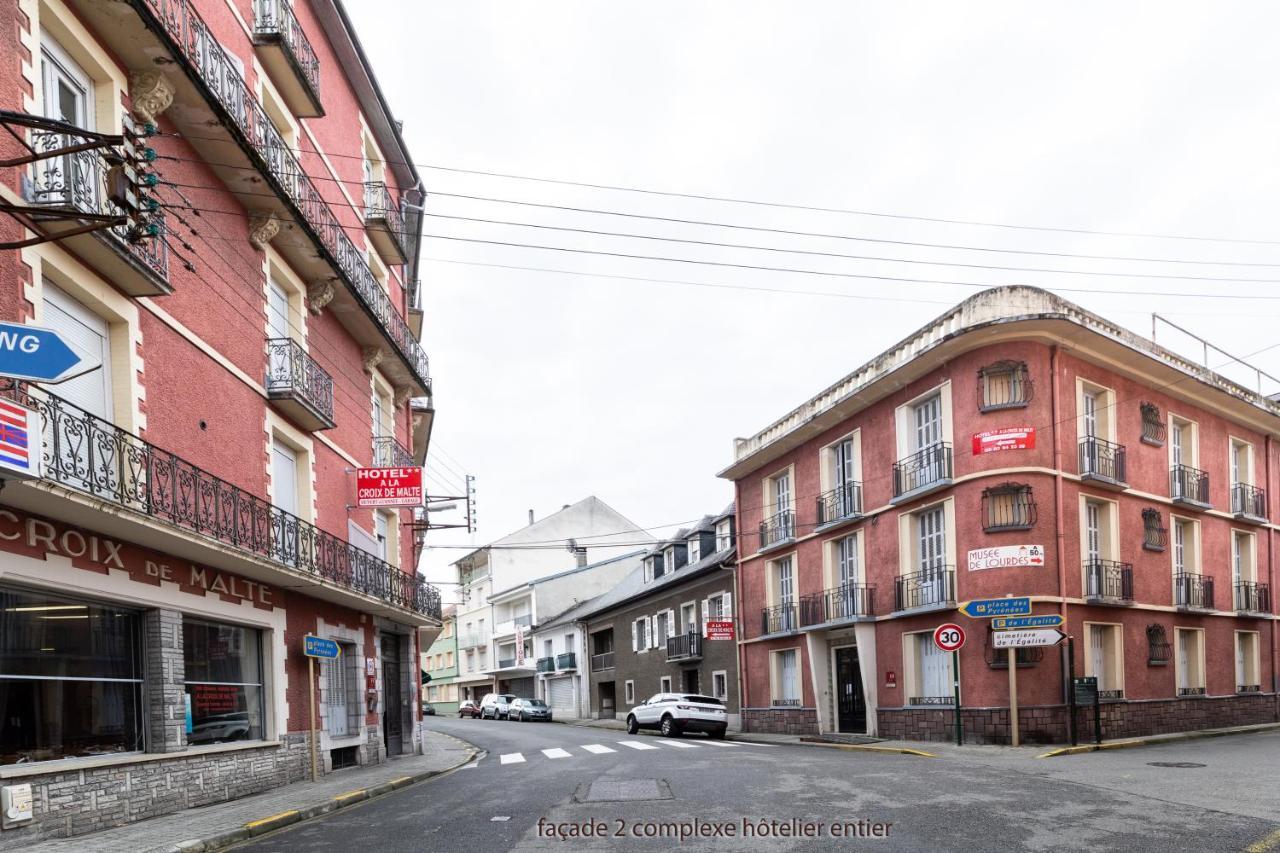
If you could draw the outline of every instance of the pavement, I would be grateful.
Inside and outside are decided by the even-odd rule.
[[[43,843],[22,848],[23,853],[146,853],[200,853],[222,849],[250,838],[317,815],[333,813],[436,776],[474,760],[477,751],[468,744],[444,733],[430,732],[424,737],[423,754],[392,758],[384,764],[340,770],[325,776],[318,782],[299,782],[225,803],[188,810],[89,835]]]

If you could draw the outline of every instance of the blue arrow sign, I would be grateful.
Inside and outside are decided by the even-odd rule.
[[[100,367],[100,360],[86,353],[55,330],[12,323],[0,323],[0,376],[47,383],[58,383]]]
[[[1043,615],[993,618],[991,624],[992,630],[1010,630],[1059,627],[1064,624],[1063,616],[1059,614],[1047,614]]]
[[[973,618],[1031,615],[1031,603],[1028,597],[1013,598],[981,599],[966,602],[958,608],[961,613]]]
[[[306,635],[304,639],[304,655],[310,657],[332,659],[338,658],[342,652],[337,642],[329,639]]]

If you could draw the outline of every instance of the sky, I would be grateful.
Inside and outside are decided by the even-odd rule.
[[[1280,6],[1266,3],[783,2],[430,2],[347,0],[350,13],[423,175],[428,195],[423,254],[424,344],[430,356],[437,414],[428,466],[432,493],[460,494],[462,475],[475,476],[478,531],[433,531],[421,566],[429,579],[447,581],[466,546],[486,543],[592,493],[658,536],[729,503],[733,490],[715,474],[731,462],[733,437],[752,434],[983,286],[1018,283],[1045,287],[1146,336],[1153,311],[1280,376],[1280,233],[1280,54],[1274,49]],[[1158,342],[1199,357],[1200,345],[1164,326]],[[735,248],[582,233],[581,229],[755,247]],[[553,181],[629,187],[643,192],[574,186]],[[962,284],[877,280],[865,276],[940,280]],[[909,246],[879,240],[966,247]],[[1254,382],[1234,366],[1222,372]]]

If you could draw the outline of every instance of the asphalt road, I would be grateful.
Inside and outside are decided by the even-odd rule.
[[[448,775],[264,837],[239,849],[257,851],[409,851],[502,853],[509,850],[716,850],[869,849],[903,851],[1241,850],[1266,838],[1280,846],[1280,792],[1275,783],[1280,754],[1280,732],[1037,761],[1011,757],[1008,752],[935,758],[729,742],[725,747],[696,736],[670,741],[648,733],[633,738],[620,731],[563,725],[435,718],[430,726],[488,750],[476,763]],[[1201,764],[1197,767],[1158,767],[1151,762]],[[698,822],[704,836],[680,836]],[[579,837],[558,838],[551,827]],[[604,837],[580,837],[594,830]]]

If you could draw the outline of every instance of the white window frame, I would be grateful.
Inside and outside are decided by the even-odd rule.
[[[782,707],[803,707],[803,688],[801,671],[802,657],[799,646],[787,648],[774,650],[770,654],[770,693],[771,705],[778,705]],[[782,661],[787,654],[793,656],[794,662],[792,683],[787,685]],[[793,691],[795,695],[788,695],[789,691]]]
[[[718,670],[712,672],[711,687],[712,685],[712,696],[723,701],[727,701],[728,697],[728,687],[727,670]]]
[[[672,693],[672,676],[661,676],[659,680],[659,693]]]
[[[1205,668],[1205,630],[1198,628],[1182,627],[1174,626],[1174,646],[1175,686],[1178,691],[1184,688],[1206,688],[1207,684]],[[1188,662],[1188,671],[1193,665],[1196,669],[1195,674],[1199,683],[1187,683],[1192,674],[1190,671],[1184,672],[1183,661],[1183,636],[1194,636],[1196,640],[1196,660]]]
[[[1240,692],[1240,688],[1246,686],[1256,686],[1261,687],[1261,633],[1257,631],[1242,631],[1236,630],[1234,634],[1234,655],[1235,681],[1236,692]],[[1247,657],[1241,654],[1242,650],[1241,640],[1246,637],[1250,638],[1251,652]],[[1242,657],[1246,672],[1241,672]],[[1252,676],[1247,672],[1252,668]]]
[[[732,526],[732,520],[726,517],[716,524],[715,533],[715,552],[725,551],[733,545]]]
[[[627,706],[631,706],[635,704],[635,692],[633,680],[626,680],[624,683],[624,702]]]

